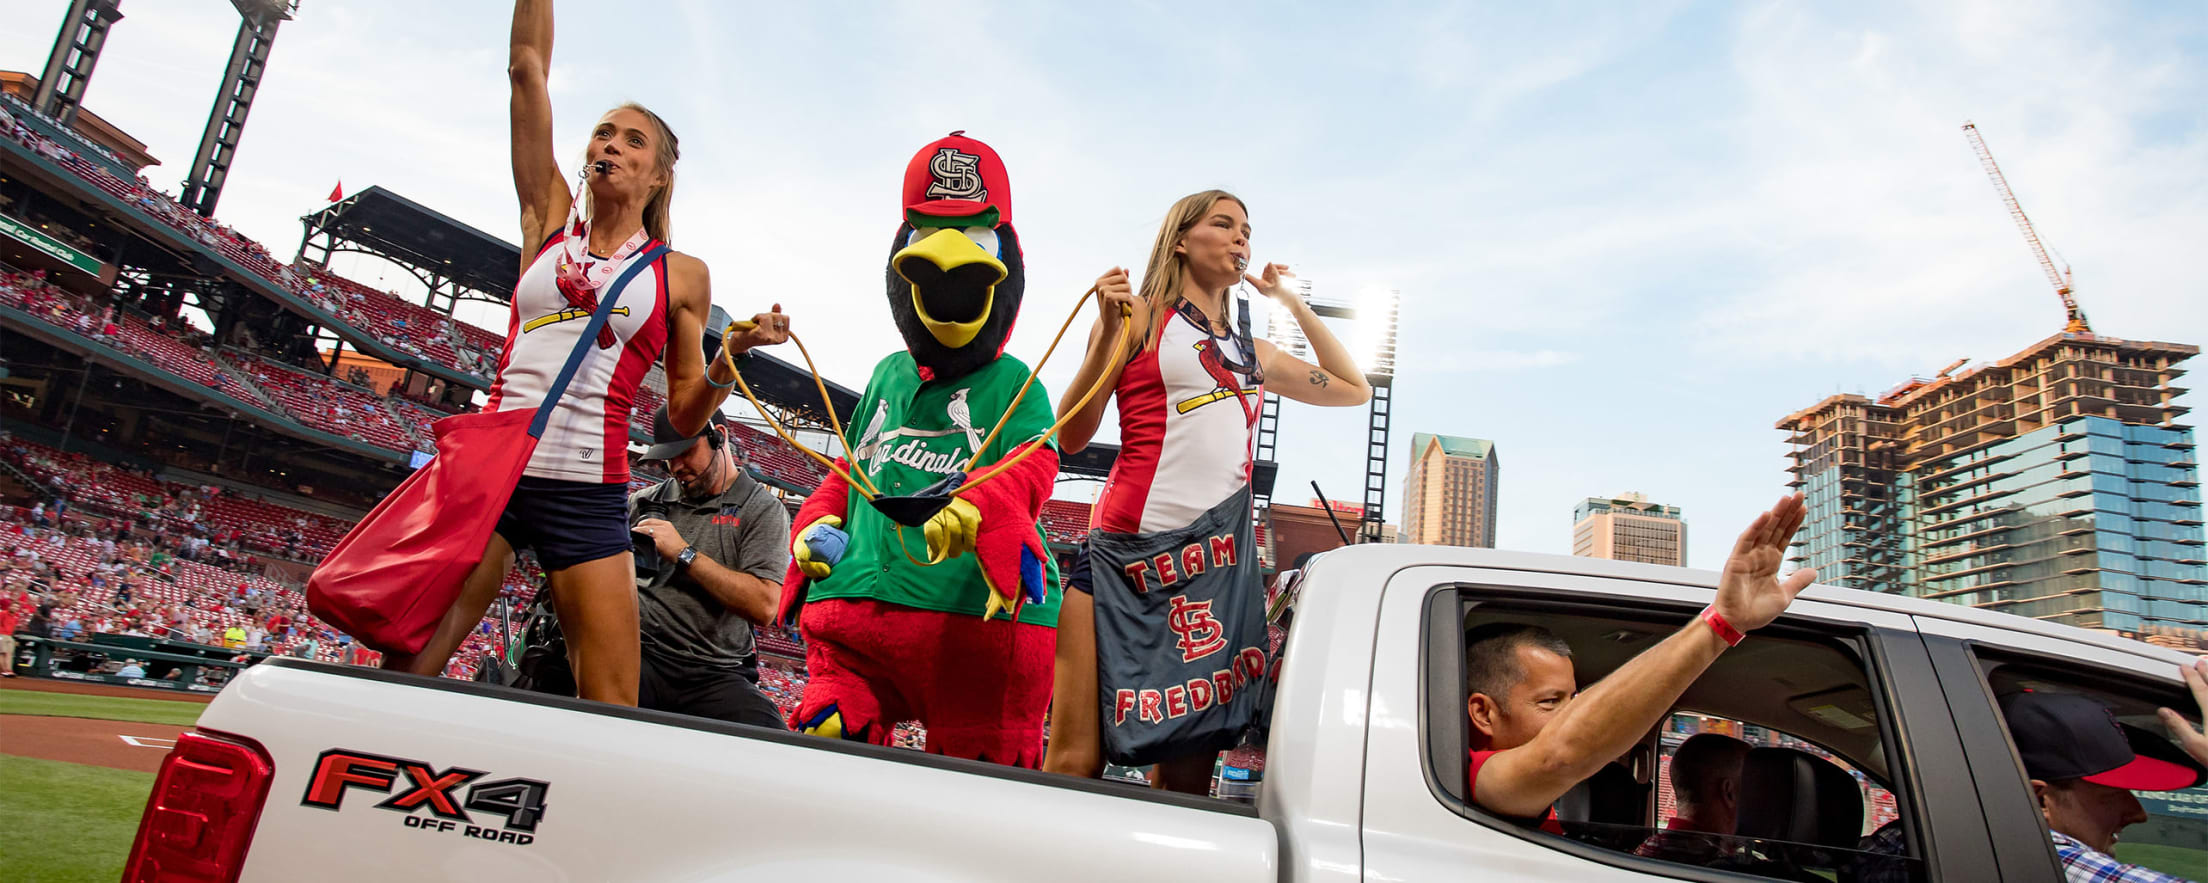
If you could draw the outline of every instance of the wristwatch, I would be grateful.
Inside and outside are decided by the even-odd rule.
[[[686,570],[691,566],[697,557],[697,551],[694,546],[686,546],[676,557],[675,561],[679,569]]]

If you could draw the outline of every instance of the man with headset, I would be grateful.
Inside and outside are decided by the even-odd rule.
[[[780,500],[744,470],[740,453],[726,435],[726,419],[716,412],[699,436],[684,436],[673,428],[663,405],[655,415],[654,445],[643,454],[644,461],[663,461],[673,478],[631,495],[629,510],[632,531],[638,542],[637,575],[642,657],[639,698],[641,707],[777,728],[785,726],[774,704],[755,686],[758,677],[752,624],[769,622],[775,612],[788,559],[789,517]]]

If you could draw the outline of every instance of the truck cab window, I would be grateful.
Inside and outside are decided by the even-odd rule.
[[[1905,770],[1896,769],[1889,751],[1883,687],[1863,657],[1864,635],[1807,627],[1783,619],[1717,659],[1633,748],[1566,792],[1543,818],[1507,818],[1485,810],[1477,765],[1496,755],[1470,749],[1486,741],[1477,719],[1467,732],[1470,820],[1511,830],[1537,843],[1653,874],[1680,865],[1786,880],[1911,881],[1924,879],[1923,863],[1911,829]],[[1583,691],[1681,628],[1687,616],[1621,614],[1614,608],[1494,601],[1474,606],[1465,617],[1466,692],[1499,688],[1493,672],[1476,671],[1494,654],[1480,652],[1483,636],[1529,633],[1569,662],[1565,677]]]
[[[2036,813],[2047,825],[2058,859],[2072,879],[2082,879],[2074,869],[2128,865],[2188,880],[2208,880],[2208,783],[2169,787],[2204,775],[2169,739],[2156,709],[2177,709],[2197,729],[2200,711],[2182,686],[2117,673],[2082,670],[2077,664],[2017,653],[1981,650],[1977,657],[1987,685],[2001,709],[2019,768],[2030,781]],[[2063,729],[2064,719],[2081,716],[2090,727]],[[2105,733],[2110,744],[2096,748],[2085,743]],[[2123,761],[2113,775],[2096,768]]]

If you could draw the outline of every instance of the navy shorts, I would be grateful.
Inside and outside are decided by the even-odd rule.
[[[540,565],[547,570],[556,570],[630,551],[626,483],[586,483],[522,476],[494,530],[517,550],[534,549]]]
[[[1084,540],[1072,555],[1072,561],[1065,574],[1064,581],[1066,588],[1094,596],[1093,585],[1088,543]]]

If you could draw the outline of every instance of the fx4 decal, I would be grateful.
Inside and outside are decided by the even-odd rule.
[[[350,750],[333,748],[320,753],[300,804],[339,812],[348,791],[355,789],[391,795],[374,806],[405,815],[405,827],[441,832],[459,831],[463,836],[522,845],[530,844],[545,813],[549,782],[518,777],[479,782],[486,772],[456,767],[439,770],[429,763]],[[471,813],[500,817],[499,829],[477,824]]]

